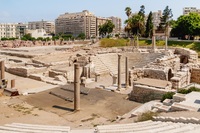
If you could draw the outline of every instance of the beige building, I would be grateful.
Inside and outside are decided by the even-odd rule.
[[[198,13],[200,14],[200,9],[198,9],[195,7],[186,7],[184,8],[183,9],[183,15],[188,15],[188,14],[193,12]]]
[[[50,34],[51,33],[55,33],[55,23],[51,21],[42,21],[44,20],[40,21],[28,22],[28,29],[30,30],[43,29],[47,32],[46,33]]]
[[[17,30],[16,26],[17,28],[17,23],[0,23],[0,39],[3,38],[14,38],[18,37],[16,36],[17,34]]]
[[[115,17],[112,16],[108,18],[111,19],[112,23],[116,26],[115,27],[113,30],[113,32],[114,34],[121,33],[122,29],[122,27],[121,18],[117,17]]]
[[[160,10],[156,11],[158,12],[153,12],[152,15],[153,21],[152,19],[154,27],[158,27],[161,21],[161,19],[160,19],[162,16],[162,11]]]
[[[76,13],[66,13],[59,16],[55,21],[55,31],[56,35],[60,34],[61,33],[68,34],[72,34],[73,36],[77,36],[81,33],[84,33],[86,36],[86,38],[95,37],[96,37],[97,30],[96,23],[96,19],[95,15],[90,12],[86,10],[84,10],[84,11]]]

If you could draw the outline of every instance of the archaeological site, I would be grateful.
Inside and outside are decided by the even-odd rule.
[[[177,133],[194,133],[200,131],[200,93],[198,90],[200,87],[200,65],[198,62],[198,54],[194,51],[186,48],[170,47],[160,47],[156,46],[154,38],[152,45],[147,47],[133,46],[103,48],[99,46],[99,41],[49,41],[44,42],[40,41],[0,41],[0,62],[1,76],[0,105],[1,109],[0,118],[0,132],[5,133],[23,133],[27,132],[36,133],[50,132],[63,133],[125,133],[129,132],[144,133],[162,133],[166,132]],[[141,116],[152,112],[151,120],[142,121],[138,120]],[[190,91],[193,87],[196,91]],[[191,93],[181,93],[186,91]]]

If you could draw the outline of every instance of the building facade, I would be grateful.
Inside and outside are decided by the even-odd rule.
[[[16,26],[16,37],[20,39],[21,38],[26,34],[26,30],[28,29],[28,24],[26,23],[18,23]]]
[[[28,22],[28,29],[30,30],[43,29],[47,32],[46,33],[50,34],[51,33],[55,33],[55,23],[51,21],[42,21],[44,20],[40,21]]]
[[[96,16],[90,12],[86,10],[84,10],[84,11],[76,13],[66,13],[59,16],[55,21],[55,31],[56,35],[61,34],[72,34],[73,36],[77,36],[82,33],[84,33],[86,36],[86,38],[96,37],[97,29],[96,20]]]
[[[42,38],[48,38],[46,37],[51,38],[52,38],[52,36],[47,34],[45,30],[43,29],[37,29],[33,30],[27,30],[26,33],[32,35],[30,36],[36,38],[36,39],[41,37]]]
[[[16,38],[17,36],[17,23],[0,23],[0,39],[3,38]]]
[[[113,33],[116,34],[117,34],[121,33],[122,29],[122,27],[121,18],[117,17],[115,17],[112,16],[108,18],[111,19],[112,22],[115,26],[114,30],[113,28]]]
[[[183,15],[188,15],[190,13],[194,12],[200,14],[200,9],[198,9],[195,7],[187,7],[183,8]]]

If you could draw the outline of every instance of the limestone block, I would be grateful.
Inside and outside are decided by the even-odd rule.
[[[56,76],[55,75],[55,79],[56,81],[67,82],[66,78],[64,76],[60,75]]]
[[[177,94],[173,95],[173,101],[176,102],[181,102],[186,100],[185,95],[186,94],[175,93]]]

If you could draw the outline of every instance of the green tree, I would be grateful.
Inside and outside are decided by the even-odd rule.
[[[132,12],[130,7],[126,7],[125,10],[127,17],[129,18],[132,13]]]
[[[81,39],[84,40],[86,38],[85,33],[81,33],[76,37]]]
[[[147,22],[146,23],[145,36],[148,37],[152,36],[153,24],[152,19],[153,21],[152,12],[150,12],[148,16]]]
[[[102,36],[106,36],[110,34],[110,32],[111,34],[115,26],[111,21],[112,20],[107,20],[104,24],[99,26],[99,34]]]
[[[140,7],[140,12],[139,10],[138,15],[143,16],[141,17],[145,17],[145,6],[143,5],[141,6]]]
[[[169,23],[172,17],[173,17],[172,11],[173,10],[169,9],[169,6],[165,6],[167,7],[163,10],[162,18],[161,16],[161,21],[158,28],[160,30],[166,30],[166,29],[169,25]]]
[[[23,40],[28,41],[26,40],[32,41],[37,40],[35,38],[30,35],[32,34],[26,34],[20,39]]]
[[[177,37],[181,37],[179,38],[185,39],[186,34],[188,37],[188,39],[194,38],[196,36],[200,36],[200,15],[196,13],[191,13],[188,15],[183,15],[179,17],[173,26],[173,27],[171,32],[172,36]]]

